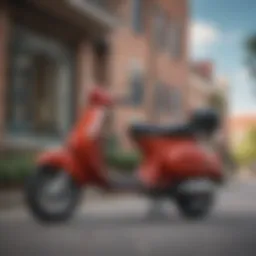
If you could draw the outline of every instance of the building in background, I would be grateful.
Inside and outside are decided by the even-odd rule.
[[[211,104],[211,98],[214,93],[215,93],[216,89],[215,76],[215,72],[214,67],[212,62],[208,61],[199,61],[201,62],[196,62],[191,64],[190,70],[189,89],[189,102],[190,110],[192,111],[195,109],[202,108],[206,108],[210,106]]]
[[[129,106],[115,110],[109,127],[118,137],[124,147],[129,147],[129,141],[126,135],[127,127],[132,120],[136,119],[155,122],[177,120],[185,115],[187,107],[186,102],[186,94],[188,83],[188,66],[187,35],[189,12],[187,0],[173,1],[161,0],[157,1],[139,0],[63,0],[59,1],[41,0],[5,0],[0,3],[0,80],[1,97],[0,102],[0,130],[1,146],[5,147],[40,148],[49,146],[53,143],[58,143],[71,127],[81,108],[86,101],[86,95],[94,84],[100,83],[116,93],[125,94],[129,99]]]
[[[196,109],[212,107],[216,109],[223,117],[225,120],[228,115],[228,97],[229,93],[228,91],[229,85],[228,87],[228,82],[225,78],[217,76],[215,72],[213,63],[209,61],[201,61],[192,64],[190,69],[189,90],[189,95],[188,99],[190,111]]]
[[[217,76],[215,72],[214,65],[211,61],[205,60],[207,61],[200,61],[192,64],[190,68],[190,75],[189,98],[188,96],[189,107],[191,112],[196,109],[207,108],[213,108],[217,110],[221,118],[221,128],[219,131],[219,141],[225,148],[229,148],[229,135],[228,126],[229,118],[228,97],[229,93],[227,92],[229,87],[228,82],[225,78]]]

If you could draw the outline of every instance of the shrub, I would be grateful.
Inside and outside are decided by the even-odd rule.
[[[109,151],[106,155],[106,161],[109,166],[121,171],[131,171],[135,169],[138,165],[140,160],[140,156],[139,153],[135,152],[125,152],[114,150],[113,151]]]
[[[234,151],[234,155],[238,163],[242,166],[248,166],[254,163],[256,159],[256,129],[255,127],[251,127],[245,134],[244,137],[239,145]]]
[[[30,174],[33,169],[34,166],[33,161],[31,157],[17,156],[10,156],[8,157],[0,160],[0,181],[1,185],[19,184],[23,183],[26,177]]]
[[[34,156],[29,156],[22,154],[18,155],[10,155],[0,160],[0,186],[17,185],[22,184],[25,180],[28,175],[33,171],[34,167]],[[140,155],[136,152],[124,152],[120,150],[111,148],[113,150],[108,150],[105,155],[105,159],[107,164],[110,168],[113,168],[118,170],[127,172],[131,171],[135,169],[139,163],[140,159]]]
[[[134,151],[130,152],[125,152],[121,149],[120,144],[116,135],[110,135],[106,141],[105,147],[104,152],[105,150],[105,159],[107,164],[111,169],[111,167],[121,171],[131,171],[135,169],[138,165],[140,160],[140,156],[138,152]]]

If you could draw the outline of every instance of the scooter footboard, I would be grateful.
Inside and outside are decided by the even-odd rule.
[[[134,175],[123,174],[119,172],[111,171],[110,173],[109,171],[109,176],[108,180],[111,185],[111,187],[116,189],[120,191],[133,191],[141,192],[143,189],[142,182]]]

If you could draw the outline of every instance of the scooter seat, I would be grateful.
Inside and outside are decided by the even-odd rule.
[[[130,132],[132,136],[146,136],[150,135],[155,136],[168,136],[166,137],[173,136],[178,136],[176,137],[183,136],[192,136],[193,134],[192,128],[187,124],[176,125],[166,126],[149,125],[145,124],[135,124],[130,127]]]

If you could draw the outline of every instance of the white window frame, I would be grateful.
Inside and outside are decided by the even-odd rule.
[[[59,81],[57,87],[58,91],[59,90],[57,103],[58,113],[57,117],[58,119],[60,134],[60,138],[58,139],[50,138],[49,136],[29,134],[22,134],[10,131],[7,127],[5,130],[3,142],[6,145],[14,145],[23,147],[33,147],[35,146],[40,147],[46,144],[48,145],[52,144],[51,141],[56,145],[61,138],[69,131],[71,121],[70,116],[72,105],[72,101],[71,97],[72,93],[72,70],[67,69],[70,65],[66,50],[57,42],[48,38],[42,36],[23,27],[17,26],[14,31],[14,33],[21,33],[26,39],[26,43],[28,48],[40,50],[43,52],[47,51],[49,54],[49,50],[53,56],[62,56],[63,61],[58,70],[59,74]]]

